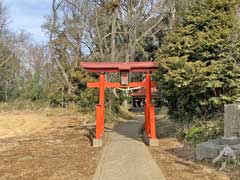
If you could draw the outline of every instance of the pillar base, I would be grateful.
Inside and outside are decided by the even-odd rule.
[[[157,138],[155,139],[153,139],[146,135],[148,134],[144,133],[146,132],[144,131],[143,137],[145,144],[151,147],[155,147],[159,146],[159,143]]]
[[[101,139],[95,139],[95,137],[92,141],[92,147],[102,147],[103,145],[103,140]]]
[[[92,138],[92,147],[103,147],[105,137],[104,139],[104,134],[100,139]]]

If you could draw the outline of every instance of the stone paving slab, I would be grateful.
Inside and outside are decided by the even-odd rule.
[[[144,123],[142,119],[132,121],[120,123],[116,129],[112,132],[107,133],[107,137],[106,142],[104,149],[103,154],[99,163],[95,174],[93,180],[165,180],[165,179],[160,169],[156,163],[153,159],[150,153],[145,145],[139,137],[139,131],[143,124]]]

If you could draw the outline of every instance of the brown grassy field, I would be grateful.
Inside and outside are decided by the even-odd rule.
[[[8,112],[0,113],[0,180],[15,180],[19,179],[24,180],[31,180],[35,179],[48,180],[61,180],[65,179],[78,180],[90,180],[95,171],[96,166],[101,153],[101,148],[92,148],[88,137],[89,131],[92,127],[86,125],[87,117],[80,114],[59,114],[49,115],[48,113],[19,111],[15,111],[13,112]]]

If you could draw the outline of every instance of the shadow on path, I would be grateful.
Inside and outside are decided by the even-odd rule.
[[[121,136],[116,136],[120,139],[115,138],[114,140],[121,140],[121,139],[125,140],[132,139],[137,141],[141,141],[142,143],[142,139],[141,136],[143,128],[144,122],[143,117],[138,117],[138,119],[136,120],[130,120],[126,122],[122,122],[114,128],[112,133],[116,133],[120,135]]]

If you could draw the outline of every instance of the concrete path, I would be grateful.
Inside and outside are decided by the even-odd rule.
[[[104,149],[103,154],[99,163],[95,174],[93,180],[165,180],[163,175],[157,164],[156,164],[147,148],[139,136],[139,131],[143,124],[143,118],[137,118],[140,120],[132,120],[127,122],[123,122],[119,124],[117,128],[112,132],[108,132]]]

